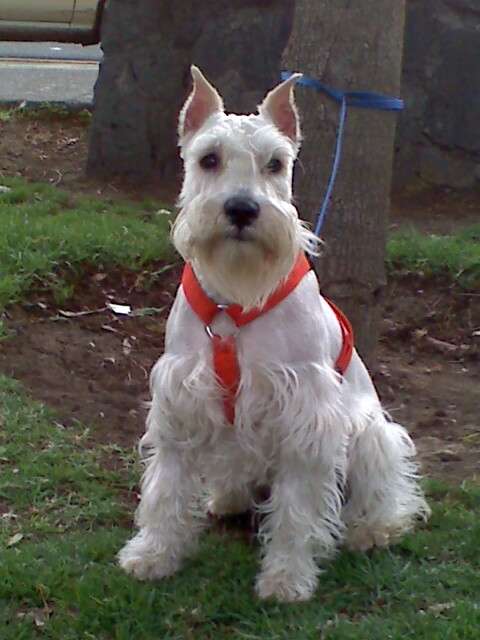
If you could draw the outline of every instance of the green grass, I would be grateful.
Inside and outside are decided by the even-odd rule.
[[[451,280],[463,286],[470,288],[476,288],[480,286],[480,223],[459,231],[454,235],[426,235],[416,231],[402,232],[393,235],[389,240],[387,248],[387,263],[392,273],[400,269],[420,273],[426,276],[446,276]]]
[[[8,122],[12,120],[25,120],[34,122],[43,121],[51,122],[54,121],[65,121],[86,126],[90,124],[92,117],[91,111],[85,108],[80,110],[68,108],[59,104],[44,102],[34,107],[30,106],[26,108],[18,107],[0,108],[0,122]]]
[[[126,203],[110,202],[87,197],[73,199],[70,195],[46,184],[32,184],[19,179],[3,178],[1,184],[11,188],[10,192],[0,193],[0,308],[22,298],[34,287],[49,287],[58,293],[61,302],[73,292],[64,278],[66,271],[70,277],[80,276],[85,265],[95,265],[105,268],[116,264],[135,269],[149,262],[172,256],[168,238],[169,217],[165,215],[157,215],[160,205],[148,200],[135,205]]]
[[[115,564],[115,554],[130,534],[131,502],[126,501],[140,472],[130,452],[114,447],[89,447],[89,433],[82,427],[64,429],[47,409],[28,400],[16,383],[0,377],[0,500],[6,515],[0,519],[0,627],[2,640],[50,639],[55,640],[245,639],[352,640],[477,640],[480,623],[480,553],[480,488],[471,485],[451,489],[436,482],[428,486],[434,514],[428,525],[389,551],[378,551],[368,555],[343,552],[327,567],[314,600],[301,606],[259,602],[252,593],[259,550],[234,536],[204,535],[198,554],[173,578],[157,583],[140,583],[123,574]],[[118,460],[118,470],[112,470],[112,459]]]

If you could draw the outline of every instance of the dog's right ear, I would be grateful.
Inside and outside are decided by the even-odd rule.
[[[186,136],[196,132],[200,128],[210,115],[224,109],[222,98],[216,90],[207,80],[201,72],[198,67],[191,65],[191,73],[193,81],[193,88],[180,113],[178,130],[180,141]]]

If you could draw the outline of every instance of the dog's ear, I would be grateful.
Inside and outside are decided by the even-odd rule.
[[[191,73],[193,81],[193,88],[180,113],[178,131],[180,139],[198,130],[210,115],[224,109],[222,98],[213,86],[207,80],[201,72],[198,67],[191,65]]]
[[[294,86],[297,81],[303,75],[300,73],[294,73],[289,78],[278,85],[266,95],[262,103],[258,108],[259,113],[266,119],[271,121],[281,132],[292,140],[297,145],[300,141],[300,123],[298,114],[294,99]]]

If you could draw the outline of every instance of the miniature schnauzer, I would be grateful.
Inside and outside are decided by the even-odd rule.
[[[136,523],[141,530],[118,554],[122,568],[140,579],[159,579],[174,573],[192,550],[209,512],[216,515],[239,513],[255,506],[262,515],[259,535],[262,545],[261,570],[255,583],[258,596],[283,601],[308,600],[315,591],[321,565],[343,543],[357,551],[390,544],[430,512],[418,482],[414,445],[403,427],[391,421],[384,411],[365,367],[352,345],[351,327],[340,311],[320,294],[318,282],[304,255],[318,252],[318,240],[299,219],[292,198],[292,169],[300,147],[300,125],[292,91],[300,74],[295,74],[268,93],[255,115],[225,114],[221,96],[196,67],[192,67],[193,89],[179,116],[179,142],[186,172],[173,231],[173,243],[187,264],[167,325],[165,353],[154,366],[151,377],[152,403],[140,449],[147,459]],[[256,500],[258,487],[270,487],[270,498],[259,505]]]

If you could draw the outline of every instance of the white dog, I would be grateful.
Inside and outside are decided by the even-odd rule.
[[[387,419],[364,365],[356,352],[350,350],[348,322],[320,295],[317,279],[304,260],[304,252],[316,252],[317,240],[300,221],[292,201],[292,168],[300,146],[299,122],[292,93],[298,73],[268,93],[256,115],[225,115],[221,97],[196,67],[192,67],[194,87],[180,115],[179,135],[185,175],[172,241],[188,265],[168,320],[165,352],[155,366],[151,375],[152,405],[140,447],[148,459],[136,521],[141,531],[119,552],[120,565],[139,579],[158,579],[174,573],[192,549],[205,520],[201,513],[232,514],[257,506],[263,515],[260,533],[263,549],[261,570],[255,586],[260,597],[284,601],[307,600],[314,592],[320,571],[318,562],[330,557],[344,540],[354,550],[389,544],[430,512],[418,483],[414,446],[404,428]],[[270,497],[266,503],[255,505],[256,488],[269,485]]]

